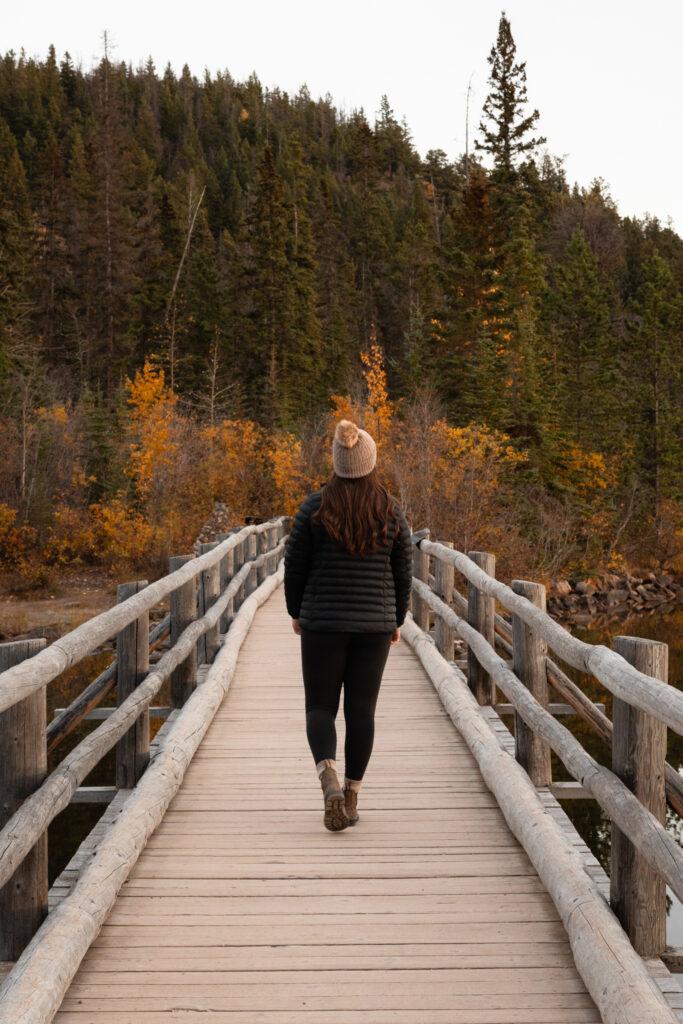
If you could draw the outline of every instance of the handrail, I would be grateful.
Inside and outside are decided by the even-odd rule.
[[[287,541],[284,537],[276,547],[245,563],[235,575],[225,590],[201,619],[197,619],[186,628],[173,646],[156,664],[138,685],[104,722],[76,746],[33,793],[26,799],[0,832],[0,887],[10,879],[23,859],[57,814],[67,806],[72,795],[91,770],[127,731],[135,721],[147,708],[171,673],[187,656],[200,637],[216,624],[251,572],[282,552]]]
[[[72,732],[89,712],[98,706],[113,687],[116,680],[118,662],[116,658],[64,709],[48,724],[46,734],[48,754],[65,738]],[[150,653],[170,631],[170,614],[168,614],[149,632],[149,647]]]
[[[147,586],[143,590],[97,616],[55,641],[41,652],[0,674],[0,713],[44,687],[65,670],[89,654],[93,648],[119,632],[161,601],[169,594],[201,572],[210,568],[219,562],[251,534],[259,534],[283,522],[286,517],[282,516],[265,523],[248,526],[233,534],[210,551],[188,562],[178,570]]]
[[[612,744],[613,728],[611,720],[601,711],[594,704],[548,655],[546,661],[547,679],[560,696],[570,704],[578,716],[602,739],[608,744]],[[683,817],[683,778],[667,760],[664,765],[666,797],[669,804],[679,816]],[[495,614],[494,618],[497,644],[508,654],[512,655],[512,626],[501,615]],[[467,615],[469,601],[454,588],[452,597],[460,609]]]
[[[497,600],[526,623],[567,663],[580,670],[591,674],[619,699],[647,713],[683,736],[683,693],[636,669],[617,653],[602,645],[591,645],[579,640],[525,598],[516,594],[504,584],[488,575],[463,553],[426,539],[417,540],[421,550],[451,564],[480,590]]]
[[[676,841],[617,776],[600,764],[585,751],[578,740],[547,711],[540,704],[476,629],[465,622],[422,581],[414,578],[413,587],[421,599],[427,602],[469,646],[478,660],[509,699],[522,719],[551,746],[570,772],[595,798],[648,862],[663,877],[679,899],[683,899],[683,851]]]

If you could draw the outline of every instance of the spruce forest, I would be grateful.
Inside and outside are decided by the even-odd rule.
[[[106,49],[98,66],[86,71],[52,49],[43,61],[10,52],[0,59],[0,415],[3,471],[0,477],[0,571],[16,585],[41,586],[64,565],[122,566],[166,572],[168,556],[187,550],[217,501],[225,504],[234,523],[289,512],[330,473],[330,435],[338,418],[351,415],[377,438],[382,479],[403,504],[415,530],[425,525],[460,548],[496,551],[503,572],[552,576],[623,567],[683,568],[682,436],[683,239],[655,219],[622,218],[599,175],[587,186],[568,182],[560,159],[548,153],[537,126],[543,96],[535,97],[504,14],[489,59],[489,92],[482,110],[470,110],[471,149],[452,164],[438,148],[421,157],[385,96],[376,115],[340,113],[331,99],[264,89],[255,76],[240,84],[226,71],[213,77],[113,62]],[[445,98],[444,117],[464,118],[460,104]]]

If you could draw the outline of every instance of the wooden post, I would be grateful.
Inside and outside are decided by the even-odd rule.
[[[41,785],[47,774],[46,723],[46,692],[44,688],[0,713],[0,828],[4,827],[23,801]],[[8,882],[0,888],[0,961],[16,961],[48,914],[48,877],[47,832],[44,832]],[[43,650],[47,644],[43,638],[0,644],[0,673]]]
[[[666,944],[666,894],[664,881],[645,861],[621,830],[612,824],[610,887],[610,903],[636,951],[643,957],[656,957],[662,953]],[[612,770],[663,825],[665,821],[665,765],[667,738],[666,725],[614,696],[613,714]],[[614,640],[614,650],[637,669],[667,683],[668,665],[668,646],[663,643],[635,637],[617,636]]]
[[[438,597],[451,607],[452,602],[452,596],[454,585],[454,566],[435,557],[435,582],[434,591]],[[437,648],[444,658],[449,661],[453,659],[455,634],[453,628],[447,625],[441,617],[437,615],[435,619],[435,639]],[[443,545],[453,549],[453,542],[443,541]]]
[[[474,584],[468,582],[467,592],[468,606],[467,621],[485,638],[492,648],[494,647],[494,599],[479,591]],[[495,703],[495,686],[489,675],[481,666],[468,648],[468,685],[480,705],[490,705]],[[495,555],[487,552],[470,551],[467,556],[478,566],[490,576],[495,578]]]
[[[256,554],[258,555],[265,554],[268,548],[268,531],[264,531],[255,535],[256,541]],[[268,574],[268,568],[266,562],[257,569],[256,582],[258,586],[262,584]]]
[[[197,609],[196,579],[194,578],[174,591],[170,594],[170,642],[172,648],[184,630],[196,619]],[[197,648],[194,644],[191,654],[171,673],[171,689],[170,704],[173,709],[182,707],[197,685]],[[174,572],[195,556],[191,554],[170,557],[169,566],[170,572]]]
[[[223,594],[232,579],[234,572],[234,549],[231,549],[223,558],[220,563],[220,593]],[[233,618],[233,602],[230,601],[220,620],[220,633],[226,633]],[[216,539],[220,543],[227,539],[231,533],[225,533],[217,535]]]
[[[266,531],[267,543],[267,551],[272,552],[273,548],[277,546],[278,540],[278,530],[277,526],[272,526]],[[268,556],[266,560],[266,574],[269,575],[273,574],[276,570],[276,558],[271,552]]]
[[[139,684],[149,670],[149,612],[144,612],[141,616],[118,634],[116,644],[117,670],[117,706],[121,705],[128,696]],[[132,789],[140,778],[149,762],[150,733],[149,726],[149,711],[145,710],[132,727],[118,742],[116,748],[116,784],[118,789]],[[118,585],[117,602],[122,602],[145,588],[148,581],[136,581]]]
[[[248,535],[245,544],[245,561],[251,561],[256,557],[257,547],[257,538],[256,534],[252,533]],[[256,577],[256,570],[252,568],[245,583],[244,592],[245,597],[253,593],[257,586]]]
[[[246,559],[246,540],[244,540],[234,548],[233,566],[235,575],[242,567]],[[245,586],[242,584],[235,595],[232,602],[234,614],[238,611],[245,598]]]
[[[549,695],[546,663],[547,643],[535,634],[519,617],[512,615],[513,671],[542,707],[548,709]],[[527,772],[534,785],[538,787],[551,785],[552,779],[551,756],[550,746],[525,724],[516,712],[515,717],[515,735],[516,759]],[[546,591],[543,585],[532,581],[512,580],[511,589],[545,612],[546,604]]]
[[[198,599],[198,613],[200,618],[209,610],[219,596],[220,590],[220,564],[217,563],[210,568],[200,573]],[[219,623],[204,633],[198,642],[198,656],[200,664],[208,664],[212,663],[220,646],[219,631]],[[199,544],[199,555],[204,554],[214,549],[218,545],[214,542]]]
[[[414,591],[412,594],[412,610],[414,620],[418,627],[426,632],[429,632],[429,607]],[[420,548],[422,547],[415,546],[413,550],[413,573],[416,578],[428,584],[429,570],[429,555]],[[429,531],[425,530],[425,539],[429,540]]]

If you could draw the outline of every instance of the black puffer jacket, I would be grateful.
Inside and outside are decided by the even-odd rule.
[[[390,520],[387,544],[375,553],[355,556],[330,536],[322,525],[311,519],[321,504],[322,491],[317,491],[307,497],[301,505],[294,520],[286,547],[284,585],[288,613],[304,628],[314,631],[349,632],[392,632],[403,623],[408,609],[412,578],[412,553],[409,528],[400,506],[395,506],[399,521],[399,530]]]

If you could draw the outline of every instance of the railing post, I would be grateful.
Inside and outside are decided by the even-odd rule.
[[[220,592],[221,596],[227,588],[234,574],[234,549],[232,549],[221,559],[220,566]],[[233,602],[230,600],[220,620],[220,632],[224,633],[227,632],[233,617]],[[231,533],[218,534],[216,540],[220,543],[229,537]]]
[[[172,648],[184,630],[196,619],[197,609],[196,578],[194,577],[170,594],[170,642]],[[171,689],[170,702],[171,708],[181,708],[195,688],[197,681],[197,646],[194,645],[190,654],[171,674]],[[170,557],[169,564],[170,572],[176,571],[193,558],[192,554]]]
[[[209,610],[219,596],[220,590],[220,564],[217,563],[200,573],[198,600],[199,608],[198,613],[200,618]],[[220,646],[219,631],[219,623],[205,632],[198,642],[198,655],[200,663],[208,664],[212,663]],[[199,544],[199,555],[204,554],[212,550],[217,546],[216,542]]]
[[[245,562],[253,560],[256,556],[257,550],[257,535],[253,532],[248,535],[245,544]],[[253,567],[250,571],[244,587],[244,597],[248,597],[256,589],[257,583],[257,576],[256,571]]]
[[[272,525],[267,531],[267,548],[270,553],[266,560],[266,565],[267,575],[271,575],[277,570],[277,558],[272,552],[279,542],[279,530],[277,525]]]
[[[429,606],[418,594],[413,591],[412,596],[412,611],[414,620],[417,626],[425,632],[429,632]],[[416,545],[413,550],[413,575],[427,585],[429,576],[429,555],[420,547]],[[429,531],[425,529],[425,539],[429,539]]]
[[[263,531],[256,535],[256,555],[266,554],[268,547],[268,531]],[[256,578],[257,586],[261,585],[265,580],[268,573],[268,567],[264,559],[264,563],[257,569],[257,574]]]
[[[542,707],[548,709],[549,697],[546,662],[548,645],[520,618],[512,614],[513,671]],[[526,771],[534,785],[538,787],[551,785],[552,780],[551,753],[549,745],[530,729],[517,713],[515,713],[515,735],[516,759]],[[546,591],[543,585],[532,581],[512,580],[511,589],[545,612],[546,606]]]
[[[452,597],[454,585],[454,566],[436,556],[435,561],[435,594],[450,607],[452,603]],[[444,658],[449,661],[453,659],[455,634],[453,628],[447,625],[438,614],[435,618],[435,640],[437,648]],[[443,540],[442,544],[446,547],[453,548],[453,542]]]
[[[146,610],[139,618],[125,628],[117,635],[116,646],[117,670],[117,707],[121,704],[139,684],[149,670],[149,614]],[[149,761],[150,734],[149,723],[149,711],[145,710],[116,745],[116,784],[119,789],[132,789],[143,773]],[[147,581],[136,581],[118,585],[117,602],[122,602],[141,591],[147,586]]]
[[[46,724],[46,689],[42,689],[0,713],[0,777],[1,783],[0,814],[0,828],[4,826],[25,799],[38,788],[47,775]],[[48,878],[47,833],[45,831],[8,882],[0,888],[0,961],[16,961],[48,914]],[[33,656],[47,645],[43,638],[0,644],[0,673]]]
[[[246,548],[246,538],[236,546],[234,550],[234,555],[233,562],[234,572],[236,575],[243,566],[245,562]],[[243,583],[238,589],[232,601],[233,613],[237,612],[244,600],[245,594],[245,587]]]
[[[494,599],[482,592],[472,583],[468,581],[467,591],[468,609],[467,620],[487,641],[494,648]],[[495,703],[495,686],[488,673],[479,663],[468,647],[468,685],[480,705],[490,705]],[[467,556],[478,566],[491,577],[495,577],[495,555],[487,552],[470,551]]]
[[[666,897],[665,884],[616,825],[612,824],[610,886],[610,903],[636,951],[643,957],[655,957],[661,954],[666,944]],[[638,798],[643,805],[664,825],[666,809],[665,784],[665,768],[667,729],[665,724],[614,696],[613,714],[612,770]],[[668,670],[668,647],[665,643],[634,637],[616,636],[613,649],[638,670],[667,683]]]

